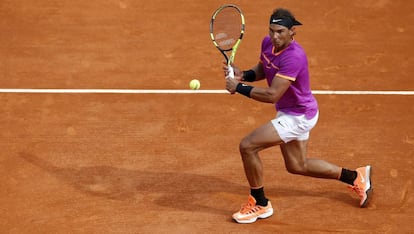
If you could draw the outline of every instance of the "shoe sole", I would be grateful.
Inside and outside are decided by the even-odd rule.
[[[244,224],[254,223],[258,218],[262,219],[267,218],[273,215],[273,208],[270,208],[269,211],[251,219],[245,220],[239,220],[235,218],[233,218],[237,223]]]
[[[372,184],[371,180],[372,168],[369,164],[367,167],[367,174],[366,172],[367,177],[366,179],[369,183],[369,187],[367,191],[365,192],[366,194],[366,198],[362,204],[359,206],[362,208],[366,207],[369,202],[370,198],[371,198],[372,190]]]

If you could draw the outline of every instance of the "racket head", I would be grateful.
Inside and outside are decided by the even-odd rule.
[[[233,4],[226,4],[219,7],[213,14],[211,18],[210,25],[210,36],[213,43],[216,47],[224,56],[228,65],[234,62],[234,58],[238,47],[243,37],[245,30],[245,21],[244,16],[240,8]]]

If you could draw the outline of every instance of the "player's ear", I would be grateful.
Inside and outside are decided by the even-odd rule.
[[[291,27],[293,28],[289,29],[289,33],[291,37],[292,35],[292,37],[296,34],[295,27]]]

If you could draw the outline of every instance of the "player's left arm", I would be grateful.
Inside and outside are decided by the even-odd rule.
[[[265,75],[262,62],[259,61],[258,63],[249,70],[247,71],[243,71],[242,75],[242,79],[240,80],[250,82],[258,81],[262,80],[266,78]],[[247,79],[246,74],[246,73],[250,73],[248,72],[252,72],[254,73],[253,77],[255,78],[251,80]]]

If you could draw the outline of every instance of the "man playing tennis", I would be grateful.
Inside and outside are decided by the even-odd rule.
[[[260,60],[251,70],[242,71],[234,65],[235,79],[227,77],[228,71],[227,66],[224,67],[226,78],[226,89],[232,94],[236,92],[260,102],[275,103],[277,115],[274,119],[256,129],[241,140],[239,147],[246,176],[251,189],[248,201],[240,210],[233,215],[233,219],[239,223],[253,223],[259,218],[267,218],[273,214],[273,209],[271,204],[264,194],[264,189],[262,165],[258,152],[272,146],[279,145],[282,153],[287,171],[294,174],[322,178],[338,180],[348,184],[360,197],[360,207],[366,207],[371,189],[370,175],[372,166],[361,167],[355,170],[349,170],[335,165],[320,159],[312,158],[307,158],[307,145],[310,130],[316,125],[319,115],[317,102],[311,91],[307,57],[303,49],[294,39],[296,25],[302,25],[287,9],[278,8],[271,14],[269,28],[269,35],[264,38],[262,42]],[[241,81],[252,82],[267,79],[268,88],[255,87],[241,83]]]

